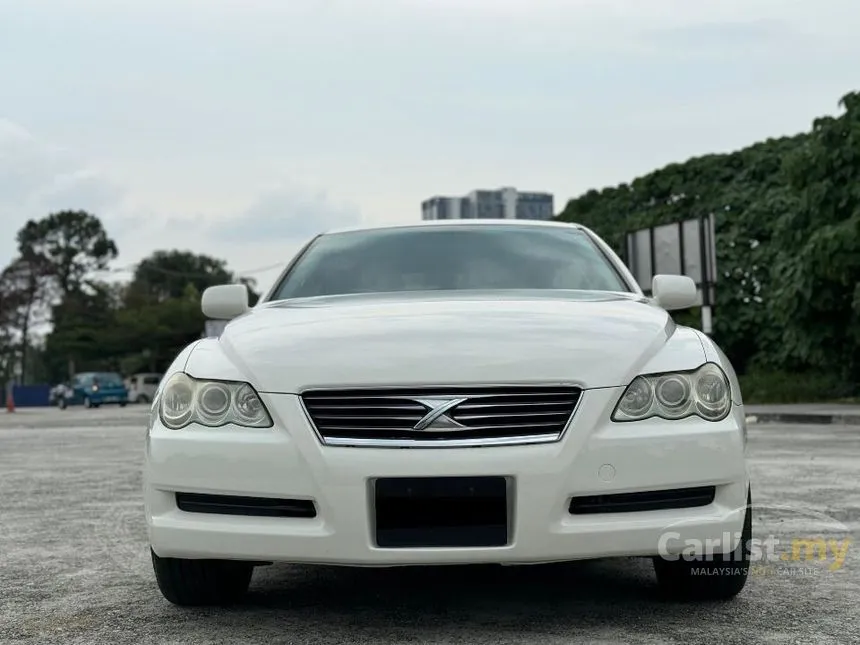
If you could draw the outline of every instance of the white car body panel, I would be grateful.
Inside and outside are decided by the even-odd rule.
[[[572,301],[522,297],[501,301],[490,294],[425,296],[316,299],[296,304],[278,304],[258,309],[231,322],[218,339],[203,339],[185,367],[190,375],[201,378],[231,378],[250,382],[261,392],[294,393],[316,387],[467,383],[510,384],[526,382],[566,382],[589,388],[624,386],[645,368],[652,372],[697,368],[706,358],[699,338],[689,330],[679,329],[665,311],[645,302],[624,298]]]
[[[220,338],[201,339],[184,349],[166,372],[159,391],[178,370],[200,379],[248,381],[259,393],[275,424],[269,428],[191,426],[174,431],[161,424],[155,403],[147,437],[144,483],[147,526],[153,550],[158,556],[371,566],[489,563],[524,564],[618,556],[656,556],[660,537],[671,527],[682,527],[686,538],[708,539],[738,536],[744,517],[749,480],[745,462],[745,417],[736,375],[722,352],[705,334],[675,324],[665,311],[646,301],[634,285],[630,294],[603,294],[592,300],[518,294],[436,293],[320,298],[262,304],[228,324]],[[574,384],[585,390],[563,432],[556,441],[533,445],[399,449],[324,445],[309,418],[299,394],[313,388],[455,385],[551,384]],[[510,543],[502,547],[434,548],[380,548],[374,541],[372,487],[378,477],[507,476],[511,492]],[[708,361],[720,365],[730,378],[733,403],[729,417],[713,423],[694,416],[672,422],[658,418],[620,424],[609,419],[626,387],[637,375],[696,369]],[[570,497],[699,487],[716,486],[714,502],[697,508],[575,515],[567,511]],[[175,492],[314,500],[318,516],[311,518],[251,517],[184,512],[177,507]],[[597,240],[630,283],[635,284],[617,257]],[[724,552],[733,550],[737,542],[721,542]]]

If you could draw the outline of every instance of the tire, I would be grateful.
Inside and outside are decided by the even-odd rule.
[[[135,402],[137,403],[146,404],[151,402],[149,396],[145,394],[139,394]]]
[[[254,566],[250,563],[220,560],[201,560],[166,558],[159,557],[151,550],[152,563],[159,590],[166,600],[178,606],[226,606],[240,602],[246,594],[252,577]]]
[[[716,554],[708,558],[698,558],[690,560],[681,559],[670,561],[660,557],[654,557],[653,562],[659,588],[663,595],[669,598],[679,600],[729,600],[741,592],[747,582],[750,564],[752,529],[752,516],[751,495],[749,491],[740,541],[735,551],[729,555]]]
[[[122,408],[126,407],[127,403],[127,401],[123,401],[119,403],[119,407]]]

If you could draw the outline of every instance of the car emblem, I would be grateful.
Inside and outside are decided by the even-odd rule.
[[[469,399],[465,398],[423,398],[414,400],[429,409],[428,412],[413,426],[412,430],[417,431],[429,430],[440,431],[455,431],[467,428],[453,419],[446,413]]]

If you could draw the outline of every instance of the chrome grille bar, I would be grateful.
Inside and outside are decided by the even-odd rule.
[[[581,389],[575,386],[557,385],[522,385],[524,386],[431,387],[325,390],[308,390],[300,396],[309,418],[323,443],[336,446],[421,447],[504,445],[543,443],[559,440],[580,400]],[[422,429],[415,428],[441,405],[454,400],[461,400]]]

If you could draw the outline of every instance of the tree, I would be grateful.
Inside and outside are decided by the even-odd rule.
[[[80,290],[87,275],[94,271],[106,268],[109,262],[117,257],[118,252],[115,243],[107,234],[101,222],[96,216],[86,212],[66,210],[51,214],[40,220],[29,220],[17,235],[19,252],[22,257],[38,261],[45,269],[45,273],[55,281],[61,296]]]
[[[760,335],[768,333],[768,313],[764,304],[769,288],[774,247],[768,243],[775,222],[797,200],[781,173],[784,158],[805,140],[807,134],[760,142],[735,153],[708,155],[669,165],[626,184],[600,190],[591,190],[580,197],[569,201],[558,219],[578,222],[593,229],[607,240],[619,253],[623,253],[626,233],[639,229],[714,214],[716,224],[718,281],[714,335],[741,371],[759,348]]]
[[[116,369],[118,358],[124,351],[121,331],[116,325],[117,314],[112,286],[101,282],[90,281],[82,284],[80,289],[70,292],[52,309],[53,329],[46,339],[46,352],[51,374],[57,379],[83,369]]]
[[[262,295],[256,291],[257,283],[255,278],[244,276],[237,276],[235,281],[245,285],[249,293],[249,305],[254,307]]]
[[[765,141],[726,155],[709,155],[670,165],[629,183],[599,191],[593,190],[569,202],[559,219],[582,222],[602,235],[621,252],[626,232],[712,213],[716,215],[718,281],[714,335],[739,370],[753,369],[827,375],[834,397],[838,388],[860,390],[860,92],[851,92],[841,99],[842,115],[816,119],[809,133]]]
[[[0,386],[5,387],[7,380],[13,376],[14,368],[18,362],[18,348],[20,340],[19,321],[19,313],[21,304],[20,295],[14,283],[7,272],[3,271],[0,275],[0,376],[2,380]]]
[[[10,345],[10,350],[17,346],[17,350],[10,354],[20,365],[25,383],[28,373],[28,358],[32,341],[31,332],[33,326],[45,321],[47,317],[47,304],[49,292],[49,286],[45,279],[45,268],[40,258],[36,257],[27,258],[23,257],[15,260],[0,275],[0,281],[3,301],[2,310],[7,332],[7,341]]]
[[[130,362],[135,363],[142,369],[152,370],[171,361],[181,348],[200,337],[204,327],[205,320],[200,307],[200,294],[192,284],[188,284],[181,296],[160,301],[137,301],[132,304],[128,303],[117,311],[115,321],[115,343],[124,349],[122,353],[125,357],[137,357]]]
[[[183,298],[190,284],[198,294],[203,292],[207,287],[226,283],[241,282],[247,286],[252,300],[256,299],[253,280],[237,278],[227,267],[226,261],[201,254],[195,254],[189,251],[171,250],[159,250],[150,255],[138,264],[128,291],[130,299],[161,302],[173,298]]]
[[[109,284],[85,280],[81,288],[71,291],[53,309],[54,330],[47,339],[46,350],[52,373],[59,378],[74,369],[121,369],[126,372],[163,370],[184,346],[200,337],[205,327],[205,320],[200,307],[201,291],[209,286],[225,283],[242,282],[249,290],[252,303],[256,300],[253,279],[234,277],[223,260],[179,250],[162,250],[154,253],[139,264],[129,284]]]
[[[846,110],[841,116],[820,118],[814,122],[811,136],[787,159],[785,170],[790,187],[797,195],[796,207],[785,212],[775,228],[776,260],[773,265],[774,280],[779,280],[779,288],[773,291],[771,304],[772,324],[784,330],[782,341],[774,346],[771,355],[776,361],[792,368],[809,366],[839,375],[860,384],[860,92],[844,95],[839,104]]]

